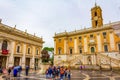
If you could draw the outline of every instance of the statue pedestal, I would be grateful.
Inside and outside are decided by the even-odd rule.
[[[41,69],[40,70],[38,73],[43,74],[45,74],[46,69],[48,69],[51,64],[49,63],[41,63],[40,66]]]

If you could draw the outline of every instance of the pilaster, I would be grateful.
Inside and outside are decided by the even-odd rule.
[[[114,36],[113,32],[110,32],[109,36],[110,40],[110,50],[113,51],[115,50],[115,45]]]
[[[87,53],[88,51],[88,45],[87,38],[88,37],[84,36],[84,52]]]
[[[75,36],[74,41],[74,50],[75,48],[74,52],[75,54],[78,53],[77,44],[77,38]]]
[[[14,56],[15,45],[15,41],[11,40],[10,45],[11,46],[10,51],[9,62],[8,61],[9,65],[7,66],[13,66],[14,64],[14,58],[13,54]]]
[[[23,62],[21,63],[23,68],[25,68],[25,61],[26,49],[26,43],[24,43],[23,46],[23,56],[21,61]]]
[[[102,50],[102,48],[101,37],[99,33],[97,33],[97,44],[98,52],[101,52]]]
[[[31,65],[32,67],[30,68],[34,68],[35,66],[35,59],[36,51],[35,46],[33,46],[32,53],[33,56],[31,60],[30,59]]]

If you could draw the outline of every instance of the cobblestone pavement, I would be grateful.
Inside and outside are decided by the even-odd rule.
[[[113,72],[109,71],[83,71],[73,70],[72,73],[72,80],[120,80],[120,74],[117,72],[115,72],[111,71]]]
[[[71,78],[72,76],[71,80],[120,80],[120,74],[117,72],[115,72],[111,71],[113,72],[109,71],[94,71],[86,70],[86,71],[72,70]],[[37,74],[37,72],[28,73],[30,74],[27,76],[24,75],[24,72],[22,72],[21,77],[19,77],[15,78],[14,80],[42,80],[46,80],[45,77],[45,75]],[[13,79],[13,77],[9,77],[12,79],[8,79],[11,80]],[[47,79],[50,80],[55,80],[53,79]]]

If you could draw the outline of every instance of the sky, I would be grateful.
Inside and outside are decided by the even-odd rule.
[[[99,5],[102,9],[102,11],[104,23],[105,24],[109,23],[109,21],[113,22],[118,21],[120,21],[120,0],[5,0],[0,0],[0,18],[2,19],[2,23],[10,26],[13,27],[16,25],[16,28],[20,30],[25,31],[26,28],[27,30],[27,32],[34,35],[34,32],[38,37],[42,37],[45,42],[43,45],[43,47],[54,47],[54,42],[53,37],[55,33],[58,33],[63,32],[66,30],[67,32],[77,30],[83,29],[84,27],[89,28],[87,27],[91,27],[91,8],[94,7],[96,1],[97,5]]]

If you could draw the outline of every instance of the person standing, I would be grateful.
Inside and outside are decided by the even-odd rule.
[[[68,80],[71,80],[71,74],[70,67],[67,72],[68,76]]]
[[[11,68],[9,66],[8,70],[8,74],[9,76],[11,72]]]
[[[26,75],[27,76],[28,76],[29,68],[29,66],[26,66],[26,71],[25,69]]]

